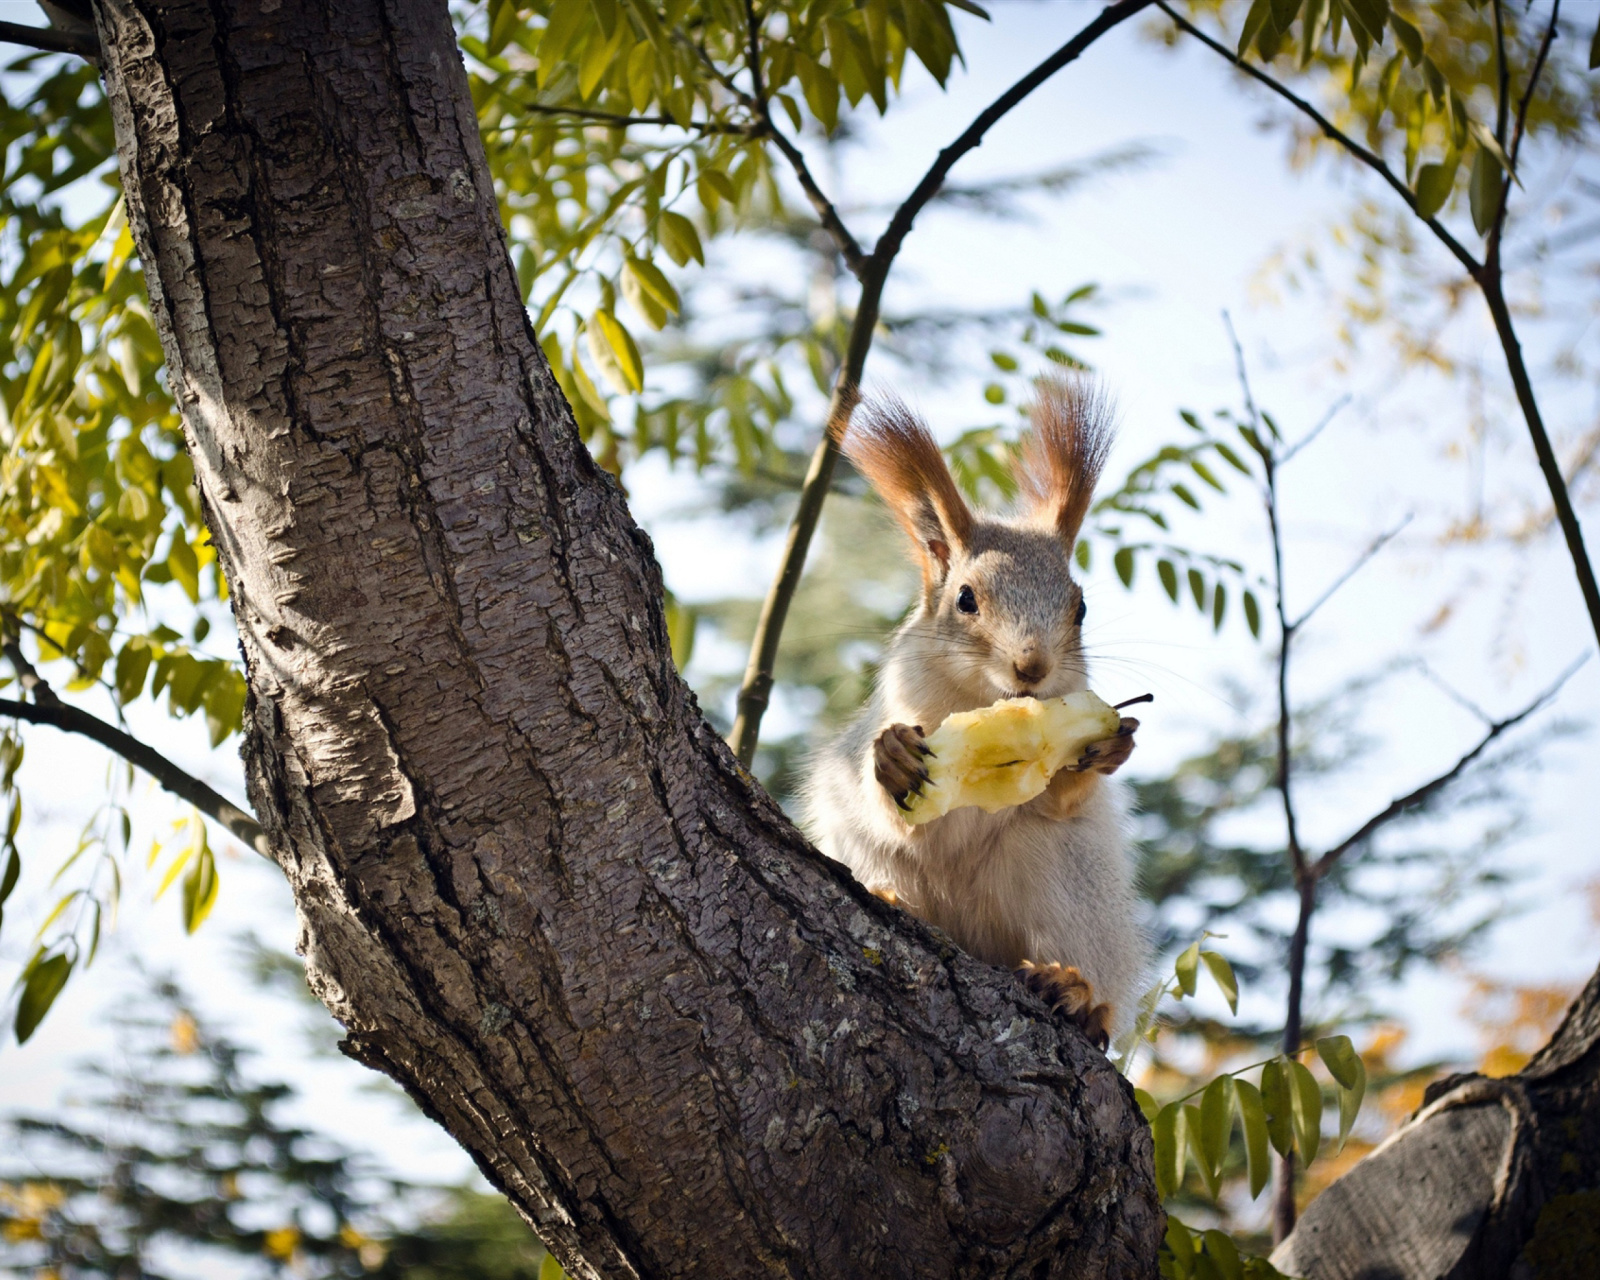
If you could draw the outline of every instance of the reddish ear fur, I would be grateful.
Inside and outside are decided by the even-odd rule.
[[[952,546],[963,547],[969,541],[974,517],[959,492],[937,444],[927,427],[898,399],[888,397],[863,404],[848,421],[837,421],[832,430],[845,454],[874,487],[913,540],[923,565],[926,580],[941,579],[948,565]]]
[[[1071,551],[1090,506],[1093,494],[1112,441],[1112,409],[1101,389],[1091,381],[1074,379],[1042,381],[1030,412],[1031,428],[1013,472],[1026,505],[1035,515],[1052,525]]]

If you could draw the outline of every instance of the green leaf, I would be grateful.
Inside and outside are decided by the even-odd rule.
[[[1231,1139],[1234,1101],[1233,1078],[1223,1074],[1212,1080],[1206,1087],[1200,1103],[1197,1147],[1201,1156],[1200,1164],[1210,1197],[1216,1199],[1219,1193],[1222,1168],[1227,1156]]]
[[[4,904],[14,889],[20,875],[20,858],[18,850],[14,846],[9,849],[5,872],[0,875],[0,905]]]
[[[47,956],[42,947],[27,965],[22,976],[22,989],[14,1019],[14,1031],[19,1045],[29,1039],[62,990],[73,969],[73,961],[64,953]]]
[[[1153,1096],[1148,1091],[1135,1087],[1134,1091],[1136,1102],[1147,1123],[1152,1123],[1159,1112],[1160,1108]]]
[[[1165,1234],[1165,1242],[1178,1269],[1178,1280],[1186,1280],[1194,1274],[1194,1261],[1197,1248],[1197,1241],[1187,1226],[1174,1215],[1168,1213]]]
[[[627,66],[627,80],[630,101],[635,112],[645,112],[653,98],[654,82],[655,52],[649,41],[641,41],[630,53]]]
[[[1200,510],[1200,504],[1190,489],[1180,483],[1175,483],[1170,487],[1173,494],[1186,505],[1195,510]]]
[[[1290,1083],[1292,1115],[1296,1143],[1303,1161],[1308,1166],[1314,1162],[1320,1146],[1323,1098],[1320,1087],[1309,1069],[1297,1060],[1289,1059],[1286,1070]]]
[[[1318,1039],[1315,1044],[1316,1052],[1341,1088],[1353,1088],[1360,1068],[1360,1060],[1349,1037],[1345,1034]]]
[[[1247,623],[1253,637],[1259,639],[1260,635],[1261,617],[1260,607],[1257,598],[1252,591],[1246,590],[1243,595],[1243,605]]]
[[[1200,953],[1200,942],[1196,941],[1183,951],[1177,958],[1174,964],[1174,973],[1183,996],[1192,996],[1196,993],[1198,968]]]
[[[566,1273],[552,1255],[546,1253],[541,1263],[538,1280],[567,1280]]]
[[[704,251],[697,231],[693,223],[684,215],[670,211],[663,211],[658,222],[657,231],[660,242],[674,262],[681,267],[692,260],[703,266],[705,262]]]
[[[1261,1093],[1266,1111],[1269,1140],[1280,1156],[1287,1157],[1293,1150],[1293,1108],[1290,1085],[1285,1061],[1280,1058],[1269,1062],[1264,1066],[1261,1079]]]
[[[991,360],[996,367],[1006,372],[1015,372],[1019,367],[1019,362],[1015,357],[1005,352],[997,350],[990,353]]]
[[[1390,12],[1389,17],[1389,24],[1395,35],[1398,43],[1413,66],[1420,63],[1423,57],[1423,41],[1421,33],[1416,26],[1396,13]]]
[[[1178,581],[1175,567],[1170,560],[1163,558],[1157,561],[1157,571],[1162,587],[1171,600],[1176,604],[1178,597]]]
[[[1237,56],[1243,57],[1266,22],[1271,10],[1270,0],[1254,0],[1247,14],[1236,49]]]
[[[1134,552],[1132,548],[1122,547],[1113,555],[1113,564],[1116,573],[1124,588],[1131,588],[1134,575]]]
[[[1005,388],[998,383],[990,382],[984,388],[983,394],[986,401],[991,404],[998,405],[1004,403],[1006,396]]]
[[[1217,1229],[1207,1229],[1202,1236],[1205,1253],[1214,1262],[1223,1280],[1244,1280],[1244,1269],[1237,1247],[1229,1236]]]
[[[1198,610],[1204,611],[1206,607],[1207,588],[1204,576],[1198,569],[1192,567],[1187,570],[1187,578],[1193,600]]]
[[[1367,1078],[1365,1065],[1358,1056],[1355,1061],[1356,1077],[1354,1085],[1347,1089],[1341,1089],[1339,1096],[1340,1121],[1338,1150],[1341,1150],[1361,1107],[1366,1088]]]
[[[124,706],[134,701],[142,691],[153,657],[151,650],[140,638],[126,642],[117,657],[114,670],[114,684],[119,700]]]
[[[1489,232],[1499,208],[1503,189],[1502,171],[1498,161],[1487,149],[1480,147],[1476,150],[1469,178],[1469,198],[1471,214],[1474,226],[1479,235],[1485,235]]]
[[[1215,584],[1212,601],[1212,618],[1214,630],[1219,630],[1224,620],[1227,596],[1226,586],[1220,581]]]
[[[1415,183],[1415,190],[1417,213],[1424,218],[1432,218],[1441,210],[1452,192],[1459,163],[1458,157],[1451,156],[1444,163],[1432,163],[1421,166],[1418,171]]]
[[[219,886],[214,856],[202,832],[198,855],[190,860],[190,869],[183,882],[182,904],[184,925],[187,933],[193,934],[205,920],[215,903]]]
[[[642,359],[631,335],[612,312],[602,308],[596,310],[590,318],[588,333],[591,354],[620,391],[627,392],[643,391],[643,370]]]
[[[1237,1014],[1239,989],[1237,979],[1228,960],[1220,954],[1209,951],[1201,951],[1200,957],[1227,1001],[1231,1012]]]
[[[1267,1117],[1260,1090],[1247,1081],[1236,1080],[1235,1089],[1244,1137],[1250,1193],[1253,1200],[1270,1181],[1271,1171]]]
[[[1186,1161],[1187,1123],[1182,1105],[1175,1102],[1161,1108],[1152,1124],[1155,1166],[1158,1194],[1163,1198],[1170,1196],[1181,1186]]]
[[[1588,59],[1588,69],[1593,70],[1600,66],[1600,26],[1598,26],[1591,40]]]
[[[664,328],[669,318],[666,308],[643,285],[638,274],[631,270],[632,262],[626,262],[620,278],[623,295],[633,309],[651,328],[659,331]]]

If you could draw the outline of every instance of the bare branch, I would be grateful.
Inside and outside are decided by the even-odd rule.
[[[746,0],[748,43],[747,57],[754,95],[745,99],[757,113],[763,125],[765,136],[769,137],[788,161],[803,191],[825,229],[833,239],[850,271],[860,278],[866,264],[866,256],[855,237],[845,225],[836,207],[823,191],[812,174],[802,152],[777,126],[772,117],[760,65],[760,25],[755,13],[753,0]]]
[[[1163,0],[1154,0],[1155,4],[1183,31],[1197,39],[1245,73],[1267,87],[1317,124],[1323,133],[1380,176],[1426,224],[1439,240],[1476,280],[1482,266],[1435,217],[1423,218],[1418,209],[1416,198],[1404,181],[1399,178],[1379,156],[1362,146],[1338,128],[1307,101],[1296,95],[1284,85],[1237,55],[1176,12]]]
[[[1510,147],[1507,156],[1510,163],[1510,171],[1502,187],[1494,220],[1489,234],[1487,256],[1492,260],[1498,258],[1499,246],[1508,209],[1511,183],[1515,178],[1518,157],[1525,134],[1526,117],[1556,32],[1561,0],[1554,0],[1549,23],[1546,29],[1526,87],[1518,105]]]
[[[191,804],[226,828],[231,834],[263,856],[271,857],[269,842],[262,827],[254,818],[209,786],[139,740],[80,709],[57,701],[54,705],[37,705],[11,700],[0,700],[0,717],[18,719],[85,736],[123,757],[144,771],[168,791]]]
[[[49,27],[39,27],[9,22],[0,22],[0,42],[10,43],[49,52],[72,54],[93,62],[99,62],[100,46],[97,38],[91,34],[67,31]]]
[[[946,176],[960,158],[981,144],[987,131],[1013,108],[1058,71],[1076,59],[1104,33],[1148,7],[1157,0],[1121,0],[1108,6],[1091,22],[1051,55],[1013,85],[978,116],[956,140],[943,149],[917,186],[897,210],[874,249],[873,258],[887,262],[896,255],[916,216],[940,189]]]
[[[525,102],[519,99],[511,99],[519,109],[535,114],[559,118],[571,118],[578,124],[599,124],[618,127],[645,126],[682,129],[707,135],[737,135],[759,137],[764,131],[760,126],[752,125],[728,124],[706,121],[691,121],[684,125],[669,116],[650,116],[630,115],[587,109]],[[494,132],[508,132],[517,131],[528,126],[504,126]]]
[[[1459,706],[1473,715],[1487,726],[1494,723],[1493,717],[1478,704],[1456,689],[1441,677],[1424,661],[1419,660],[1416,664],[1426,679]]]
[[[1043,81],[1076,58],[1102,34],[1149,5],[1153,0],[1124,0],[1110,6],[1057,51],[993,102],[938,158],[893,216],[869,257],[852,262],[849,246],[854,245],[833,207],[812,183],[806,190],[862,285],[843,363],[836,378],[829,410],[829,426],[850,416],[878,319],[883,289],[894,259],[918,211],[939,191],[945,176],[960,157],[980,144],[987,130]],[[778,644],[792,597],[798,583],[838,456],[838,446],[830,431],[825,430],[812,458],[788,535],[784,556],[762,607],[737,701],[737,713],[729,741],[739,762],[748,768],[754,758],[761,722],[770,698]],[[794,167],[803,187],[811,180],[800,153],[774,128],[770,134]],[[758,112],[765,109],[731,83],[729,89]]]
[[[1322,878],[1344,854],[1368,839],[1383,826],[1420,806],[1462,774],[1496,739],[1525,720],[1553,700],[1568,680],[1589,658],[1586,652],[1562,673],[1552,685],[1516,714],[1491,724],[1481,739],[1448,770],[1392,802],[1343,841],[1325,853],[1313,864],[1312,874]]]
[[[1285,464],[1306,447],[1313,442],[1332,421],[1339,412],[1351,402],[1352,397],[1347,393],[1336,400],[1312,429],[1299,441],[1285,450],[1279,460],[1280,465]]]
[[[1344,585],[1349,581],[1412,521],[1413,516],[1409,513],[1397,526],[1377,537],[1342,574],[1337,577],[1322,593],[1290,626],[1290,631],[1297,631]]]

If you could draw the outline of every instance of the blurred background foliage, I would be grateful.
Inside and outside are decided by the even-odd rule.
[[[870,115],[894,111],[910,64],[942,86],[962,60],[951,10],[982,17],[977,4],[916,0],[760,4],[759,87],[750,72],[748,10],[722,3],[562,0],[496,2],[456,6],[458,29],[513,261],[541,342],[594,456],[629,483],[652,458],[698,476],[702,508],[751,538],[788,522],[855,314],[857,283],[826,210],[802,188],[838,185],[833,156],[859,143]],[[92,67],[36,53],[9,64],[0,114],[0,444],[0,621],[12,690],[39,676],[67,697],[98,698],[116,720],[140,700],[204,720],[213,747],[239,732],[245,692],[218,574],[119,197],[109,117]],[[1266,288],[1323,290],[1334,304],[1343,358],[1436,368],[1460,386],[1466,448],[1491,432],[1482,390],[1503,376],[1490,355],[1464,356],[1447,339],[1470,299],[1459,276],[1421,249],[1422,215],[1480,243],[1509,191],[1519,319],[1565,331],[1540,385],[1593,387],[1597,371],[1579,339],[1589,318],[1538,287],[1549,274],[1592,271],[1597,183],[1583,171],[1597,112],[1587,33],[1564,25],[1525,115],[1531,162],[1575,180],[1510,189],[1495,21],[1499,17],[1514,89],[1538,55],[1544,14],[1458,0],[1196,0],[1175,10],[1309,99],[1402,178],[1412,204],[1357,194],[1330,212],[1325,235],[1263,264]],[[1342,866],[1326,890],[1367,932],[1326,938],[1312,963],[1328,1016],[1366,1033],[1365,1061],[1378,1104],[1345,1151],[1365,1150],[1433,1068],[1395,1069],[1404,1031],[1385,1021],[1384,988],[1415,966],[1450,963],[1505,905],[1495,851],[1521,828],[1510,757],[1450,795],[1482,821],[1417,826]],[[1167,777],[1136,779],[1143,863],[1155,936],[1169,955],[1212,929],[1246,981],[1270,988],[1284,961],[1281,902],[1294,894],[1272,818],[1274,742],[1253,669],[1238,674],[1240,717]],[[875,330],[873,380],[927,390],[979,386],[990,414],[946,443],[957,480],[974,500],[1002,505],[1033,379],[1092,368],[1098,328],[1115,317],[1099,284],[1044,271],[1006,309],[885,310]],[[805,744],[853,713],[916,586],[880,508],[848,470],[839,474],[778,661],[778,701],[794,713],[762,746],[756,770],[781,799],[791,795]],[[1216,553],[1183,517],[1250,493],[1251,462],[1233,419],[1182,412],[1163,446],[1107,481],[1077,553],[1082,566],[1259,636],[1265,567]],[[283,1221],[246,1227],[207,1217],[206,1246],[332,1274],[378,1264],[484,1276],[536,1274],[538,1258],[490,1203],[465,1197],[401,1230],[378,1211],[417,1189],[372,1183],[356,1156],[341,1151],[311,1173],[272,1174],[257,1197]],[[43,922],[0,917],[0,929],[35,934],[13,996],[13,1027],[25,1039],[70,975],[92,959],[129,858],[147,859],[182,888],[181,922],[197,928],[215,892],[217,868],[202,820],[182,814],[173,837],[134,849],[127,770],[114,769],[76,852],[19,849],[24,734],[0,729],[0,797],[6,809],[0,908],[25,856],[58,859],[59,901]],[[149,1230],[200,1232],[197,1219],[139,1219],[141,1204],[83,1209],[88,1180],[15,1192],[5,1236],[20,1249],[82,1249],[73,1266],[109,1266]],[[1160,1022],[1141,1080],[1157,1097],[1175,1097],[1273,1042],[1273,1008],[1250,1003],[1239,1020],[1179,1011]],[[748,643],[760,602],[733,595],[668,604],[675,657],[725,730],[741,664],[706,659]],[[1134,147],[941,191],[933,205],[1003,221],[1155,159],[1152,147]],[[183,1000],[167,987],[151,995],[152,1021],[126,1029],[160,1071],[205,1062],[205,1080],[138,1101],[177,1143],[190,1087],[227,1095],[265,1126],[271,1109],[238,1074],[235,1050],[159,1047]],[[1363,750],[1350,709],[1404,672],[1376,655],[1369,678],[1295,713],[1296,769],[1312,788]],[[1485,988],[1486,1061],[1502,1069],[1549,1023],[1561,993]],[[1548,538],[1552,513],[1485,504],[1452,534],[1460,547]],[[1290,164],[1349,157],[1287,106],[1272,106]],[[1183,1190],[1198,1215],[1249,1229],[1238,1151],[1220,1199]],[[1574,493],[1593,499],[1600,428],[1564,441]],[[886,216],[834,189],[832,210],[855,221]],[[29,1137],[101,1162],[66,1130]],[[1158,42],[1180,38],[1170,18],[1152,9],[1144,28]],[[1108,679],[1138,685],[1141,671],[1096,653]],[[265,1241],[289,1223],[306,1233],[283,1255]],[[491,1237],[505,1246],[495,1262],[465,1255]],[[107,1107],[134,1089],[107,1079]]]

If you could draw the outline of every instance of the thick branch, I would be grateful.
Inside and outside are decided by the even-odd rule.
[[[1553,700],[1570,677],[1587,658],[1586,654],[1558,678],[1554,683],[1520,711],[1509,717],[1490,724],[1482,738],[1449,769],[1391,803],[1364,823],[1352,834],[1318,858],[1312,866],[1312,874],[1318,878],[1325,877],[1341,857],[1370,838],[1382,827],[1423,805],[1457,778],[1498,738],[1530,717]]]
[[[90,61],[98,61],[100,54],[99,41],[92,35],[8,22],[0,22],[0,42],[10,43],[49,52],[72,54]]]
[[[271,849],[263,830],[253,817],[206,784],[136,738],[82,710],[57,700],[45,706],[0,699],[0,716],[19,719],[87,737],[119,755],[150,775],[159,785],[219,823],[242,842],[264,856],[271,857]]]
[[[1394,173],[1382,159],[1347,135],[1308,102],[1295,94],[1284,85],[1232,51],[1183,17],[1163,0],[1154,0],[1155,4],[1183,31],[1195,38],[1239,69],[1268,88],[1314,122],[1326,136],[1379,175],[1426,224],[1440,241],[1476,280],[1482,266],[1435,217],[1421,217],[1414,194],[1402,179]]]
[[[1001,971],[963,956],[818,857],[707,725],[671,662],[659,569],[617,486],[589,456],[532,331],[507,248],[464,69],[445,0],[284,0],[270,12],[200,0],[98,0],[128,210],[253,692],[245,754],[251,797],[296,898],[309,982],[347,1027],[346,1051],[400,1080],[530,1220],[574,1279],[883,1278],[1149,1276],[1161,1238],[1148,1131],[1112,1066]]]

